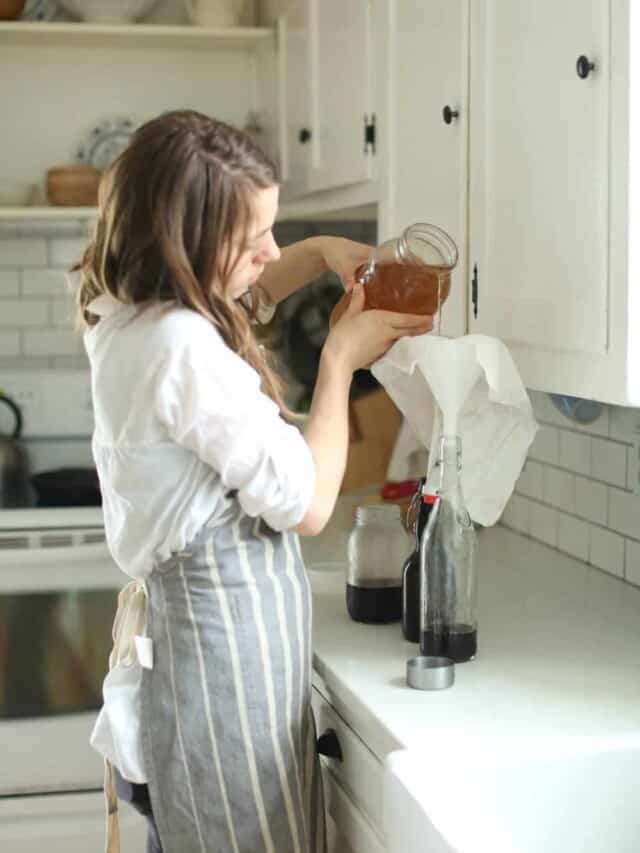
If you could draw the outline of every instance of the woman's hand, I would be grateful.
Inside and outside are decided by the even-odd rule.
[[[355,274],[357,269],[368,262],[374,248],[366,244],[355,242],[342,237],[324,236],[319,239],[321,252],[326,266],[340,277],[344,289],[348,292],[352,290],[355,284]]]
[[[433,318],[429,316],[420,316],[380,310],[364,310],[365,299],[363,285],[357,283],[350,294],[349,305],[330,331],[323,349],[323,357],[335,360],[342,366],[351,372],[369,366],[383,355],[397,339],[406,336],[415,336],[429,332],[433,327]]]

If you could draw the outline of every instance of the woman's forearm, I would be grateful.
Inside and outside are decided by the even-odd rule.
[[[323,529],[332,514],[342,482],[346,465],[349,438],[348,411],[349,392],[352,374],[341,360],[333,359],[329,353],[323,351],[309,415],[305,423],[304,436],[310,448],[315,462],[316,478],[313,498],[308,511],[296,531],[303,535],[315,535]]]
[[[260,279],[260,284],[272,301],[277,303],[283,300],[292,293],[324,273],[328,269],[322,248],[323,244],[323,237],[311,237],[283,248],[279,260],[267,265]]]

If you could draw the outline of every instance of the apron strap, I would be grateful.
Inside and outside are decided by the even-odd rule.
[[[104,761],[104,783],[105,805],[106,810],[105,815],[106,820],[105,831],[105,853],[120,853],[120,843],[118,813],[118,804],[113,767],[106,758]]]
[[[138,652],[144,649],[149,653],[141,663],[147,668],[152,668],[151,640],[144,636],[145,629],[148,594],[144,581],[132,580],[119,592],[117,608],[112,631],[113,647],[109,657],[109,668],[110,672],[117,664],[132,665],[138,658]],[[105,830],[105,853],[120,853],[120,846],[118,812],[118,803],[113,765],[105,758],[104,763],[104,785],[106,825]]]

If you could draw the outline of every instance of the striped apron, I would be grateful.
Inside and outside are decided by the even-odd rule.
[[[153,669],[144,669],[141,704],[144,758],[153,813],[164,853],[326,853],[323,792],[311,704],[311,603],[310,590],[296,534],[273,532],[264,522],[246,516],[235,499],[226,522],[207,525],[186,551],[157,566],[146,581],[146,632],[153,642]]]

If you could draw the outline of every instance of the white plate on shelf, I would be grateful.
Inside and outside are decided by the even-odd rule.
[[[141,123],[139,118],[125,115],[108,118],[101,121],[92,126],[83,137],[76,152],[77,157],[80,162],[101,170],[108,168],[127,146],[133,133]]]
[[[45,22],[53,20],[56,16],[57,8],[54,0],[27,0],[26,4],[21,16],[22,20]]]

